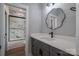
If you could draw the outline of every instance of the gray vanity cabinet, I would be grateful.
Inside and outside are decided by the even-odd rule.
[[[40,41],[33,38],[31,38],[32,46],[32,50],[31,48],[32,52],[32,55],[37,56],[49,56],[49,46]]]
[[[31,45],[32,55],[35,56],[72,56],[72,55],[61,50],[57,48],[51,46],[43,42],[33,38],[31,38]]]

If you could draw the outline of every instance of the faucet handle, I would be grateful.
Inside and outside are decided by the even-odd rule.
[[[51,34],[51,32],[48,33]]]
[[[51,38],[53,38],[53,32],[50,32],[49,35],[51,35]]]
[[[53,34],[53,32],[49,32],[49,34]]]

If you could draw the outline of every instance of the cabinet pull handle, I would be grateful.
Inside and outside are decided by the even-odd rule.
[[[1,46],[0,44],[0,48],[1,50]]]
[[[58,53],[57,52],[57,56],[60,56],[62,54]]]
[[[40,48],[39,50],[39,54],[42,56],[43,56],[43,52]]]

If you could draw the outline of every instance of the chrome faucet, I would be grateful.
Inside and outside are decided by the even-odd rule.
[[[50,37],[53,38],[53,32],[48,33],[52,36]]]

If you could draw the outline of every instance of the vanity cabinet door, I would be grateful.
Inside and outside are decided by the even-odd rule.
[[[74,56],[72,55],[67,53],[61,50],[54,47],[51,47],[50,50],[50,56]]]
[[[36,51],[37,49],[36,48],[38,47],[34,46],[33,46],[31,50],[32,50],[32,55],[34,56],[38,55],[36,54],[37,52]]]
[[[37,55],[40,56],[49,56],[49,46],[46,44],[40,41],[37,41],[40,43],[38,47],[37,48]]]
[[[34,56],[49,56],[49,46],[46,44],[36,39],[32,38],[31,39],[31,44],[32,48],[31,46],[32,54]]]
[[[33,56],[37,56],[37,49],[38,43],[36,39],[32,38],[31,39],[31,48],[32,54]]]
[[[49,51],[44,50],[44,49],[40,47],[38,48],[37,49],[37,55],[40,56],[49,56]]]

